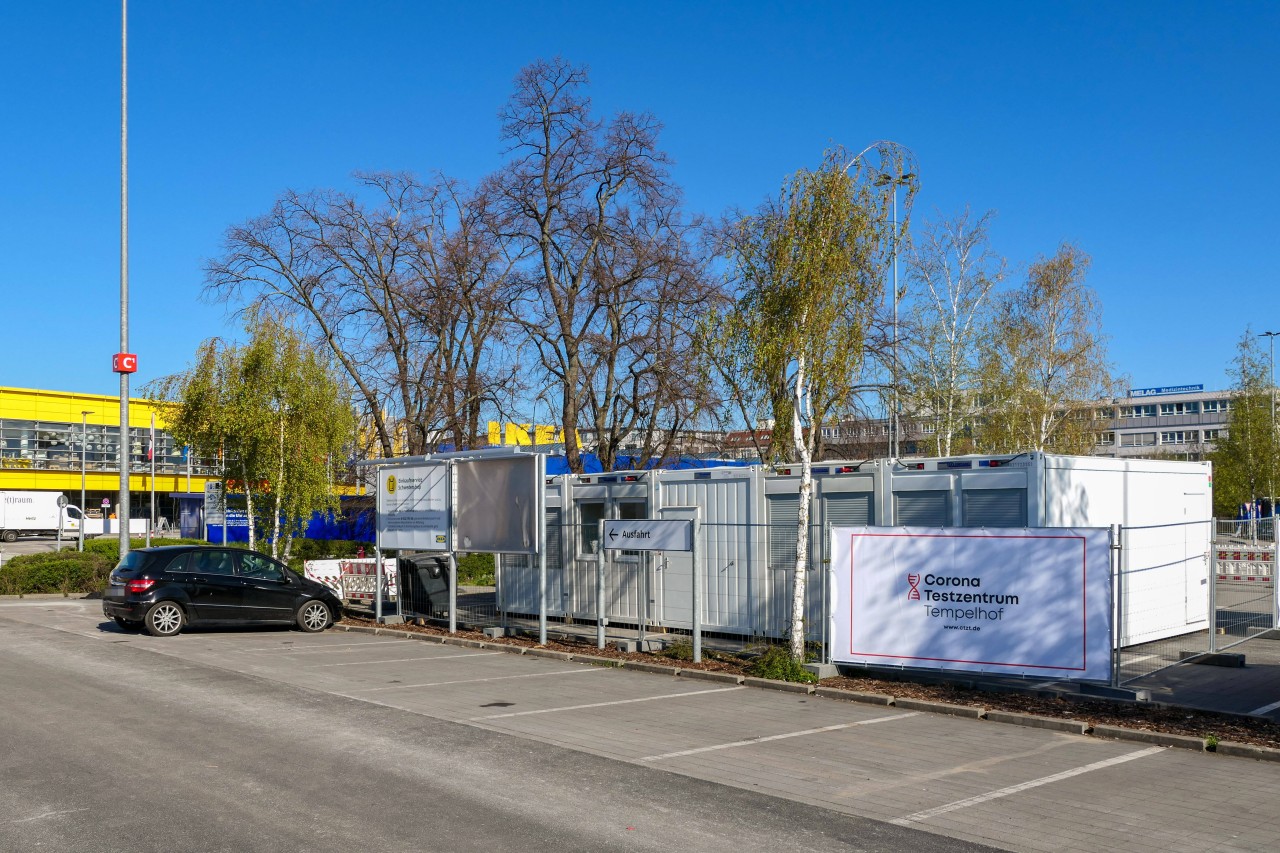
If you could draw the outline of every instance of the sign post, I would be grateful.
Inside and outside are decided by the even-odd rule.
[[[667,551],[690,552],[692,561],[692,626],[693,658],[695,662],[701,662],[701,573],[698,566],[696,543],[698,519],[661,520],[651,519],[615,519],[600,521],[600,537],[601,547],[598,557],[597,581],[598,617],[598,646],[604,648],[604,550],[651,551]]]

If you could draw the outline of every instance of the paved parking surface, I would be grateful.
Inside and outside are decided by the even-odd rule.
[[[1190,851],[1273,850],[1280,825],[1274,804],[1280,797],[1280,765],[821,698],[421,641],[334,631],[315,636],[280,630],[204,631],[169,639],[123,634],[101,617],[98,602],[56,600],[0,603],[0,619],[66,632],[100,643],[126,645],[201,666],[212,667],[625,762],[999,848],[1032,851]]]

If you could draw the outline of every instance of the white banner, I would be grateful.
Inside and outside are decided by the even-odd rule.
[[[1112,613],[1108,530],[1104,529],[831,528],[835,597],[832,654],[834,662],[945,669],[1060,679],[1107,681],[1111,676],[1112,659],[1110,633]]]
[[[447,466],[443,464],[383,468],[378,470],[377,501],[376,511],[378,544],[384,550],[405,549],[435,551],[449,551],[449,518],[450,500]]]

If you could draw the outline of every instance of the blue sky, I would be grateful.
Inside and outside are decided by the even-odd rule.
[[[1089,281],[1100,297],[1113,360],[1135,387],[1191,384],[1227,387],[1225,370],[1245,329],[1280,329],[1280,281],[1271,262],[1280,229],[1276,91],[1280,78],[1280,5],[1263,3],[644,3],[214,2],[135,0],[130,5],[130,347],[141,359],[135,385],[186,367],[201,339],[237,332],[220,307],[200,302],[203,261],[218,254],[225,228],[266,211],[285,188],[346,187],[352,170],[442,171],[472,181],[501,163],[497,116],[522,65],[557,55],[590,66],[596,111],[649,110],[665,124],[662,139],[691,210],[712,213],[755,205],[796,168],[814,165],[832,141],[857,150],[880,138],[912,148],[922,173],[914,217],[996,209],[993,245],[1017,269],[1069,240],[1093,255]],[[0,3],[0,239],[4,353],[0,384],[114,394],[119,386],[109,364],[119,339],[119,3],[72,0],[62,3]]]

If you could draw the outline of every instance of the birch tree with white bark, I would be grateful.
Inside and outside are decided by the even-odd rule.
[[[796,555],[791,596],[790,653],[798,662],[804,660],[806,576],[808,565],[812,462],[823,418],[851,403],[854,378],[862,358],[866,329],[883,289],[887,214],[886,197],[873,186],[864,163],[842,150],[833,150],[818,169],[798,171],[786,181],[778,197],[755,214],[742,219],[730,235],[734,275],[741,292],[737,304],[721,325],[722,367],[774,423],[770,460],[777,463],[790,453],[801,469]]]
[[[991,334],[993,300],[1007,273],[1007,263],[990,248],[988,226],[995,212],[975,216],[967,209],[956,217],[925,223],[906,256],[906,275],[910,300],[907,315],[904,355],[904,395],[908,412],[916,420],[931,427],[934,455],[944,457],[973,450],[972,429],[978,410],[977,386],[983,341]]]

